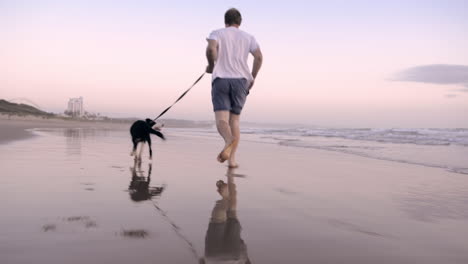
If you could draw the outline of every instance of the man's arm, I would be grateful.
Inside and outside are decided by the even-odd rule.
[[[252,54],[254,58],[252,71],[252,75],[254,79],[251,83],[249,87],[250,90],[254,84],[255,79],[257,76],[260,69],[262,65],[263,60],[263,56],[261,51],[260,48],[257,48]]]
[[[206,49],[206,56],[208,61],[208,65],[206,69],[207,74],[208,73],[212,73],[213,71],[214,65],[217,58],[217,42],[216,40],[208,39],[208,45]]]

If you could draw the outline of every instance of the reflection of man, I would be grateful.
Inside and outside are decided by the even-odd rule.
[[[129,188],[130,197],[133,201],[138,202],[152,199],[153,196],[157,196],[161,195],[162,191],[164,190],[164,186],[158,187],[150,187],[152,165],[153,164],[149,163],[148,174],[146,178],[143,174],[143,172],[141,169],[141,162],[135,161],[134,167],[130,168],[132,175],[131,181],[128,190]]]
[[[200,260],[200,263],[250,263],[247,253],[246,245],[241,238],[241,228],[240,223],[237,217],[237,193],[232,172],[231,168],[228,172],[228,179],[227,183],[221,180],[216,183],[218,193],[221,195],[222,199],[217,201],[213,209],[205,240],[205,257]]]

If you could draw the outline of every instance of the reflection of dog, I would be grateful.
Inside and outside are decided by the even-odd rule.
[[[156,122],[150,119],[146,119],[145,121],[139,120],[133,123],[130,129],[130,133],[132,137],[133,147],[131,154],[131,156],[136,154],[137,147],[139,143],[142,143],[139,153],[135,157],[136,160],[139,159],[141,160],[141,156],[143,149],[144,143],[148,141],[150,160],[152,157],[151,139],[150,134],[154,134],[164,140],[165,140],[163,133],[159,132],[160,128],[156,127]],[[154,126],[157,129],[153,129]]]
[[[162,193],[165,187],[164,185],[159,187],[150,187],[151,174],[152,168],[152,163],[149,164],[148,173],[147,177],[143,176],[143,172],[141,169],[141,163],[136,161],[134,167],[130,168],[132,175],[131,181],[128,190],[129,188],[130,197],[133,201],[138,202],[151,199],[155,196],[160,196]]]

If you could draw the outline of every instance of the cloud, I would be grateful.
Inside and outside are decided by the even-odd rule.
[[[431,64],[433,65],[426,65],[418,66],[406,69],[398,73],[394,79],[396,81],[401,81],[416,82],[436,84],[457,84],[465,86],[468,90],[468,66],[464,65]]]
[[[449,99],[457,97],[457,95],[455,94],[446,94],[445,97]]]

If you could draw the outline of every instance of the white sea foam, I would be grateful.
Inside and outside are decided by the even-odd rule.
[[[284,129],[251,129],[244,129],[242,133],[253,134],[287,135],[293,136],[310,137],[323,137],[338,138],[369,141],[404,144],[429,145],[453,145],[468,146],[468,129],[461,128],[453,129],[398,129],[394,128],[390,129],[372,129],[368,128],[354,129],[340,128],[342,129],[326,128],[306,128]]]
[[[266,128],[249,128],[243,129],[242,133],[250,135],[250,139],[254,138],[264,142],[275,143],[286,146],[318,149],[345,153],[370,158],[389,161],[444,169],[455,173],[468,174],[468,129],[461,128],[455,129],[372,129],[368,128],[354,129],[342,128],[338,129],[332,128],[300,128],[288,129]]]
[[[269,128],[261,127],[242,127],[243,141],[253,141],[263,143],[277,144],[290,147],[311,148],[344,153],[369,158],[443,169],[455,173],[468,174],[468,129],[463,128],[453,129],[395,129],[377,129],[363,128],[359,129],[335,128],[294,128],[286,129],[273,127]],[[192,136],[197,135],[219,138],[215,128],[209,129],[183,129]]]

